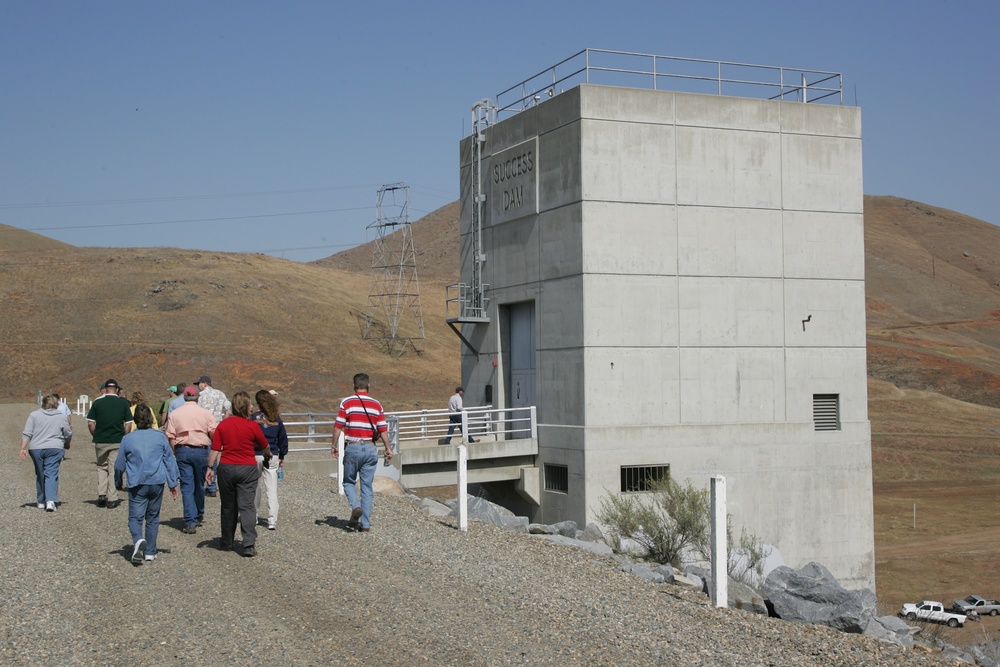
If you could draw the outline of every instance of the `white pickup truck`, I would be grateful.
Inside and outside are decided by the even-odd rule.
[[[953,601],[952,609],[957,612],[967,614],[974,612],[981,616],[988,615],[997,616],[1000,612],[1000,601],[984,598],[978,595],[972,595],[964,599]]]
[[[899,615],[910,621],[922,620],[946,624],[953,628],[964,625],[968,617],[963,613],[958,613],[947,611],[941,602],[931,601],[924,601],[919,604],[905,603]]]

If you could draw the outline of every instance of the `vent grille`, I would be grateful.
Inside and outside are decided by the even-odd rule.
[[[564,465],[552,464],[545,463],[544,466],[544,490],[561,493],[568,493],[568,467]]]
[[[836,431],[841,429],[839,410],[839,394],[813,394],[813,409],[814,427],[815,431]]]
[[[636,493],[649,492],[656,483],[669,478],[669,465],[658,465],[654,466],[621,466],[621,493]]]

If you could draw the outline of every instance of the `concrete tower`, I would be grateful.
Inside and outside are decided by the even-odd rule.
[[[859,108],[596,85],[582,83],[491,125],[461,142],[462,281],[472,285],[476,269],[488,304],[484,317],[459,323],[463,339],[463,375],[467,404],[537,405],[539,466],[543,483],[535,520],[592,522],[605,494],[642,493],[649,477],[665,474],[706,487],[712,474],[726,475],[733,522],[778,547],[790,567],[816,560],[827,566],[846,587],[874,587],[874,562],[870,430],[867,412],[861,120]]]

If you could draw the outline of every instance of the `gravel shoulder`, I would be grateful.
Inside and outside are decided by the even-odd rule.
[[[326,475],[288,474],[278,487],[281,506],[278,531],[259,530],[256,559],[215,549],[219,523],[217,499],[206,499],[206,525],[195,535],[181,534],[182,502],[164,498],[157,561],[133,567],[125,503],[115,510],[96,508],[93,448],[83,418],[73,416],[74,442],[60,474],[61,508],[53,514],[35,509],[33,468],[17,457],[19,434],[32,405],[0,405],[0,471],[7,482],[0,491],[0,569],[4,586],[0,609],[0,664],[8,666],[141,664],[154,665],[736,665],[954,665],[936,656],[822,628],[758,617],[738,610],[713,610],[704,596],[650,583],[619,571],[613,559],[472,522],[467,533],[458,532],[455,519],[428,517],[408,498],[377,495],[371,533],[345,532],[349,506]]]

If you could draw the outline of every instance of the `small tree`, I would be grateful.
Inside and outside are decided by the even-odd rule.
[[[690,548],[704,555],[709,545],[709,499],[707,490],[694,488],[688,479],[683,486],[668,476],[660,480],[647,482],[652,493],[641,495],[609,495],[601,500],[601,508],[598,514],[599,520],[620,535],[635,540],[647,550],[649,559],[679,566],[681,552]]]
[[[602,499],[597,518],[619,536],[635,540],[647,551],[647,557],[654,561],[680,567],[682,553],[689,551],[702,560],[711,560],[711,506],[708,490],[694,488],[689,479],[682,485],[668,477],[660,480],[648,480],[649,494],[609,495]],[[754,586],[763,576],[764,563],[770,551],[759,537],[742,530],[738,543],[734,543],[730,521],[727,515],[727,542],[729,549],[727,560],[727,571],[733,579]]]

